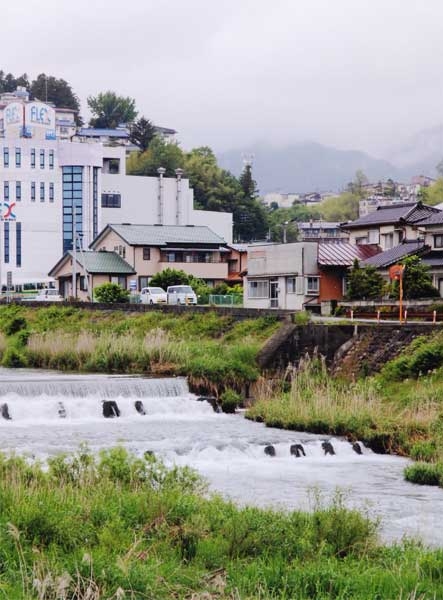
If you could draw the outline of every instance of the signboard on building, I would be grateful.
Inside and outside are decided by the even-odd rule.
[[[6,127],[16,125],[23,125],[23,104],[14,102],[7,105],[4,110],[4,126]]]
[[[15,221],[16,219],[15,209],[16,203],[14,202],[2,201],[4,202],[0,202],[0,221]]]
[[[45,130],[45,135],[46,139],[55,139],[55,111],[52,107],[40,102],[31,102],[25,105],[25,123],[26,127],[36,128]]]

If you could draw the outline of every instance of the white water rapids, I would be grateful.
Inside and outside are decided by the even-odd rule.
[[[123,445],[138,455],[150,449],[170,464],[190,465],[208,480],[211,489],[239,503],[290,509],[312,509],[314,493],[319,492],[325,501],[330,501],[338,488],[344,492],[347,505],[369,511],[369,516],[381,518],[381,534],[385,541],[399,540],[404,536],[418,538],[431,545],[443,547],[443,532],[440,521],[443,510],[443,489],[414,485],[404,481],[402,472],[408,461],[398,457],[377,455],[362,446],[364,455],[357,455],[348,442],[342,439],[330,439],[335,451],[335,456],[325,456],[321,444],[327,437],[274,429],[245,420],[242,415],[216,414],[207,402],[198,402],[188,389],[184,378],[152,379],[94,375],[68,375],[46,372],[0,369],[0,406],[7,404],[10,420],[0,417],[0,450],[42,459],[55,453],[76,451],[84,441],[92,451],[117,445]],[[115,400],[120,411],[119,418],[103,418],[102,400]],[[290,454],[290,444],[302,443],[306,457],[296,458]],[[276,457],[265,456],[264,447],[269,444],[275,445]],[[138,413],[134,405],[137,400],[142,401],[145,415]]]

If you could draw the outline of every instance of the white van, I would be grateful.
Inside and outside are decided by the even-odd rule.
[[[159,287],[146,287],[142,289],[140,295],[140,302],[147,304],[167,304],[167,294],[163,288]]]
[[[176,285],[174,286],[169,286],[167,289],[167,296],[168,304],[187,305],[197,305],[197,297],[191,286],[187,285]]]

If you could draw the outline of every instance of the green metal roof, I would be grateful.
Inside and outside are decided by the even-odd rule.
[[[77,261],[82,267],[85,267],[86,271],[92,274],[134,274],[135,272],[131,266],[115,252],[97,251],[77,251],[76,255]],[[68,253],[72,257],[73,255],[72,250]]]
[[[209,227],[205,226],[163,225],[147,225],[111,224],[107,226],[110,227],[130,245],[165,246],[169,244],[205,244],[222,245],[226,244],[225,240],[213,232]],[[100,233],[98,237],[102,237]]]

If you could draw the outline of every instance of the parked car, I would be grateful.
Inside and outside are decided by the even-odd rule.
[[[163,288],[159,287],[145,287],[141,289],[140,298],[140,302],[147,304],[167,304],[167,292]]]
[[[197,297],[191,286],[185,285],[176,285],[174,286],[169,286],[167,289],[167,298],[168,304],[187,305],[197,305]]]
[[[63,301],[63,297],[59,294],[58,290],[54,289],[43,289],[39,291],[37,295],[34,299],[36,301],[55,302],[59,302]]]

